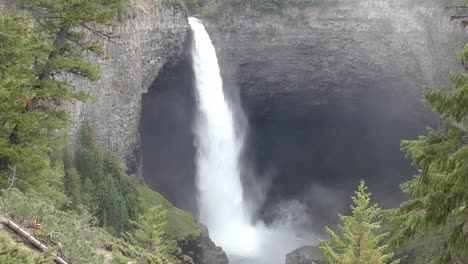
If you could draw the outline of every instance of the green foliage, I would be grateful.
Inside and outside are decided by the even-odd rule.
[[[94,130],[87,124],[83,124],[81,131],[80,145],[75,155],[75,163],[76,171],[70,164],[69,157],[65,157],[64,162],[66,169],[66,176],[65,189],[70,198],[75,202],[75,206],[80,204],[81,200],[84,205],[92,210],[97,218],[101,226],[107,227],[111,233],[120,234],[133,228],[131,221],[136,220],[139,212],[139,207],[138,192],[135,185],[123,172],[119,162],[109,151],[103,151],[95,141]],[[78,199],[78,195],[75,194],[79,189],[82,190],[83,199]]]
[[[116,250],[114,250],[113,252],[112,250],[112,255],[113,263],[116,264],[126,264],[130,261],[127,257],[123,256],[121,252]]]
[[[164,246],[157,251],[150,250],[153,246],[138,240],[132,235],[126,235],[120,238],[116,238],[98,226],[98,221],[84,208],[80,206],[73,210],[58,209],[46,196],[36,192],[28,193],[23,193],[14,188],[2,194],[0,201],[0,214],[4,215],[24,226],[30,225],[37,218],[43,229],[35,233],[42,241],[50,246],[60,245],[58,249],[65,259],[71,263],[83,264],[104,263],[104,257],[99,252],[106,250],[112,251],[113,263],[128,263],[123,261],[127,260],[134,263],[171,264],[181,263],[178,257],[181,253],[177,251],[175,240],[171,240],[162,229],[165,219],[157,222],[162,224],[158,228],[158,232],[164,239],[158,242]],[[145,231],[154,232],[150,227],[154,218],[150,211],[141,215],[142,222],[136,221],[140,227],[146,227]],[[140,232],[137,236],[141,238],[145,235]],[[160,213],[159,209],[153,209]]]
[[[166,250],[164,243],[164,239],[167,222],[166,224],[166,220],[167,210],[162,209],[162,206],[157,207],[153,207],[147,210],[142,214],[138,217],[138,221],[135,223],[138,227],[134,235],[135,239],[141,244],[149,250],[155,252],[165,252]]]
[[[118,261],[120,255],[128,259],[137,261],[134,263],[145,264],[177,264],[181,263],[174,258],[174,257],[163,254],[150,251],[145,248],[140,246],[133,237],[129,237],[122,238],[118,238],[112,237],[106,245],[106,248],[112,250],[113,254],[118,256],[116,261],[114,258],[114,262]]]
[[[0,182],[0,187],[8,186],[7,168],[15,168],[17,175],[15,185],[23,190],[33,187],[38,189],[53,186],[59,191],[62,173],[60,166],[51,163],[49,154],[63,144],[62,138],[57,131],[66,127],[69,122],[69,115],[61,106],[65,101],[86,99],[88,94],[80,92],[75,92],[72,84],[66,76],[72,74],[93,81],[99,79],[99,71],[97,67],[84,59],[85,54],[104,55],[104,50],[101,44],[88,35],[94,35],[105,38],[111,38],[103,26],[111,25],[125,0],[21,0],[19,4],[27,11],[23,14],[13,14],[6,12],[0,13],[0,173],[4,176]],[[34,26],[30,18],[34,16]],[[54,78],[58,75],[66,78]],[[73,178],[73,171],[69,176]]]
[[[31,250],[24,246],[20,244],[16,244],[8,237],[4,235],[0,235],[0,263],[5,264],[19,264],[17,263],[26,264],[49,264],[53,262],[53,255],[48,252],[40,254],[39,256],[34,255]]]
[[[11,172],[7,168],[16,168],[16,186],[23,188],[35,187],[42,188],[51,185],[59,185],[60,179],[60,168],[54,167],[49,157],[48,153],[60,143],[56,134],[56,130],[65,127],[67,120],[67,116],[63,111],[56,108],[50,96],[44,97],[44,92],[36,87],[38,80],[36,74],[38,69],[33,64],[45,60],[48,52],[51,47],[49,43],[41,40],[39,35],[32,27],[32,21],[25,15],[15,15],[1,12],[0,17],[0,147],[0,172],[3,176],[0,180],[0,187],[6,187],[7,183],[5,180]],[[32,111],[28,111],[26,102],[34,96],[42,97],[44,103],[38,106]],[[53,96],[53,100],[61,101],[65,98],[60,94]]]
[[[73,161],[71,156],[67,149],[65,149],[64,152],[63,162],[65,174],[64,181],[65,194],[70,198],[72,204],[75,206],[82,204],[82,197],[81,192],[82,192],[81,188],[82,186],[80,177],[77,171],[73,165]]]
[[[102,244],[100,232],[96,227],[96,221],[86,210],[82,209],[78,211],[67,211],[59,210],[47,197],[36,192],[26,193],[22,193],[16,189],[12,189],[2,195],[0,202],[0,208],[2,208],[2,214],[9,217],[18,223],[28,226],[36,219],[41,223],[42,227],[35,235],[39,237],[44,241],[52,246],[59,244],[59,251],[70,263],[83,264],[102,263],[104,258],[93,249]]]
[[[424,102],[435,112],[440,114],[443,123],[439,129],[428,129],[428,134],[415,140],[402,141],[401,147],[419,168],[419,175],[402,185],[402,190],[409,195],[410,199],[401,204],[400,209],[392,210],[387,214],[390,222],[395,224],[400,228],[393,241],[394,246],[399,247],[418,232],[440,228],[448,229],[438,242],[444,246],[444,252],[434,259],[432,263],[453,263],[459,259],[464,259],[468,258],[466,250],[468,243],[468,128],[467,116],[468,109],[468,74],[448,74],[448,79],[453,89],[449,93],[429,87],[425,91]]]
[[[34,14],[41,30],[48,39],[53,42],[53,48],[49,54],[47,62],[42,66],[39,76],[41,80],[47,80],[48,83],[70,89],[71,84],[69,82],[57,81],[52,77],[57,74],[63,73],[67,73],[71,74],[94,81],[99,78],[99,69],[93,64],[87,61],[83,58],[86,53],[99,56],[104,56],[104,48],[99,42],[93,39],[90,35],[103,39],[110,39],[115,37],[107,31],[105,27],[114,24],[117,16],[124,6],[127,0],[76,0],[72,1],[66,0],[20,0],[20,3]]]
[[[171,237],[173,240],[182,239],[186,238],[190,236],[197,236],[200,234],[200,230],[197,224],[191,214],[186,211],[180,209],[175,207],[168,201],[162,196],[158,193],[153,191],[146,186],[141,185],[137,187],[139,195],[141,210],[146,211],[154,207],[160,207],[167,211],[166,216],[166,220],[167,224],[166,229],[167,235]]]
[[[450,228],[443,227],[445,228],[416,233],[399,251],[398,254],[400,257],[402,263],[417,264],[427,264],[432,262],[439,256],[444,254],[445,250],[443,244],[444,243],[440,243],[440,238],[445,236],[447,231],[450,231]],[[452,264],[463,264],[465,263],[464,259],[458,259],[460,260],[453,259]]]
[[[340,218],[343,222],[343,226],[339,226],[343,237],[340,238],[337,234],[327,227],[327,231],[330,236],[330,241],[320,241],[320,249],[324,255],[327,263],[340,264],[354,263],[361,264],[381,264],[386,263],[394,256],[388,249],[388,245],[382,243],[382,240],[390,234],[388,233],[382,233],[380,223],[381,209],[375,204],[370,207],[370,198],[371,194],[366,192],[367,188],[362,180],[355,195],[357,196],[352,197],[353,205],[351,206],[352,212],[352,216],[346,216],[340,215]],[[399,260],[391,262],[394,263],[399,263]]]

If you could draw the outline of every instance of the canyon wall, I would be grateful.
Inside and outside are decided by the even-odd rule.
[[[126,15],[117,26],[110,28],[110,32],[119,37],[105,43],[108,59],[92,58],[102,70],[102,78],[98,81],[93,83],[76,80],[77,88],[91,92],[94,98],[85,102],[76,102],[67,106],[71,113],[74,123],[69,132],[71,142],[76,142],[77,135],[80,124],[84,121],[90,122],[95,129],[99,143],[116,153],[121,159],[128,175],[133,176],[141,173],[141,144],[139,130],[142,94],[146,92],[163,68],[177,63],[182,56],[184,49],[184,45],[188,32],[185,11],[177,6],[169,6],[158,0],[137,0],[135,6],[126,11]]]
[[[230,8],[215,18],[208,19],[211,33],[220,54],[225,61],[227,71],[234,72],[234,79],[238,80],[242,92],[248,100],[261,101],[247,105],[268,105],[295,102],[297,108],[333,102],[353,100],[357,95],[374,90],[385,93],[385,89],[397,89],[404,99],[419,94],[419,89],[414,89],[414,83],[420,86],[420,82],[436,85],[442,83],[441,74],[461,68],[455,58],[466,40],[461,27],[457,21],[450,22],[450,11],[444,10],[444,4],[439,1],[375,0],[324,0],[322,5],[306,8],[288,8],[272,14],[259,13],[244,6]],[[403,81],[400,87],[389,87],[388,83],[394,81]],[[268,109],[254,109],[255,114],[260,114]]]
[[[441,73],[457,69],[456,55],[463,43],[460,27],[454,22],[450,23],[448,13],[439,5],[424,1],[419,4],[410,1],[368,0],[341,0],[320,6],[302,9],[288,8],[272,15],[254,11],[246,6],[228,8],[214,18],[207,18],[212,37],[222,60],[226,79],[235,80],[239,86],[250,116],[267,115],[307,114],[311,106],[330,103],[345,103],[350,109],[362,93],[378,93],[390,89],[397,90],[403,100],[417,100],[421,84],[441,84]],[[71,141],[76,142],[77,129],[82,121],[89,121],[96,129],[99,142],[114,151],[121,159],[129,175],[139,174],[141,167],[141,142],[138,128],[141,115],[141,98],[155,80],[164,67],[169,68],[182,58],[188,32],[185,12],[181,7],[166,5],[159,0],[139,0],[119,25],[111,28],[112,33],[121,37],[105,43],[110,58],[106,60],[93,58],[102,69],[102,79],[94,84],[77,80],[77,88],[89,91],[94,95],[94,99],[84,103],[78,102],[68,105],[75,124],[70,130]]]

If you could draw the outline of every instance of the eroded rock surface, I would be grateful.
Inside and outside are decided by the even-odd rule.
[[[464,43],[462,30],[457,22],[450,22],[450,15],[438,1],[374,0],[363,0],[353,1],[347,0],[329,1],[325,0],[325,5],[303,9],[291,8],[283,10],[280,14],[262,14],[243,7],[230,9],[217,19],[209,19],[212,38],[225,65],[224,69],[227,75],[234,72],[234,79],[238,80],[242,93],[251,114],[256,115],[267,114],[271,111],[287,112],[290,104],[290,111],[308,111],[311,106],[336,102],[345,102],[351,107],[356,97],[368,92],[384,92],[392,90],[408,100],[419,100],[420,88],[422,84],[441,84],[441,74],[451,70],[460,69],[455,57]]]

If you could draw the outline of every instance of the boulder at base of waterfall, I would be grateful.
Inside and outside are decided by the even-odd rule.
[[[322,254],[319,249],[318,246],[305,246],[295,250],[287,255],[286,258],[286,264],[310,264],[313,262],[317,264],[325,264],[324,258],[323,258]]]
[[[191,257],[196,264],[229,264],[229,262],[226,254],[221,247],[215,245],[209,236],[208,229],[199,223],[199,227],[201,231],[199,236],[192,236],[185,239],[181,241],[179,241],[179,245],[184,253],[185,254]]]

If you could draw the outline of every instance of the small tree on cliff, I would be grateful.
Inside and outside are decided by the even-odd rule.
[[[370,207],[370,198],[371,194],[366,192],[367,188],[363,180],[356,191],[356,196],[352,197],[353,205],[351,206],[352,212],[352,216],[347,216],[339,215],[344,224],[340,228],[342,235],[341,239],[337,234],[327,227],[326,229],[330,237],[329,241],[320,240],[320,250],[323,253],[327,263],[340,264],[347,264],[351,263],[358,264],[382,264],[386,263],[393,257],[393,253],[388,250],[388,245],[382,244],[382,240],[390,234],[380,232],[380,222],[381,209],[375,204]],[[394,264],[399,263],[399,260],[391,262]]]
[[[16,166],[18,177],[15,185],[21,189],[33,187],[39,189],[60,184],[61,166],[53,166],[48,154],[61,145],[57,131],[67,126],[69,121],[68,113],[60,107],[64,102],[76,99],[82,100],[88,97],[86,93],[76,92],[68,76],[72,75],[92,81],[99,79],[99,70],[94,64],[86,60],[87,56],[104,55],[104,49],[99,39],[110,39],[114,37],[106,31],[104,27],[114,23],[117,14],[125,0],[20,0],[19,2],[25,15],[11,14],[7,11],[0,14],[0,102],[0,175],[9,167]]]
[[[165,210],[160,206],[150,208],[138,217],[138,221],[134,223],[139,227],[135,232],[134,236],[137,241],[143,245],[149,250],[154,252],[161,253],[165,252],[167,250],[167,246],[164,242],[165,233],[166,225],[167,225],[166,220],[167,210]]]

